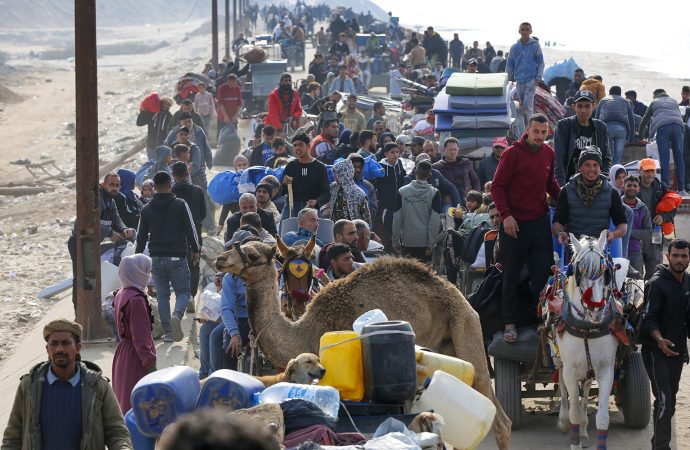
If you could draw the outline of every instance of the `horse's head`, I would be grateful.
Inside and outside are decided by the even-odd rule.
[[[284,261],[280,271],[284,284],[284,288],[288,301],[288,307],[292,316],[293,320],[297,320],[306,311],[306,304],[311,298],[311,287],[313,279],[313,267],[311,259],[315,246],[315,237],[313,236],[306,245],[302,246],[289,247],[277,236],[277,242],[278,250]]]
[[[579,241],[570,233],[570,240],[574,249],[574,254],[572,262],[573,275],[576,281],[581,304],[587,321],[596,324],[600,323],[607,319],[606,308],[607,301],[610,294],[608,290],[613,275],[606,256],[605,251],[607,240],[607,231],[603,230],[598,239],[593,237],[583,237]]]

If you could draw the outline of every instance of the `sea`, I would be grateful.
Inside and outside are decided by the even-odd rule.
[[[637,59],[636,63],[641,69],[664,73],[672,77],[690,81],[690,22],[684,5],[676,0],[656,0],[652,2],[600,0],[596,2],[538,2],[502,0],[449,1],[444,0],[374,0],[375,3],[399,19],[402,26],[421,31],[431,26],[446,39],[451,39],[456,32],[466,46],[471,46],[473,41],[477,40],[482,49],[489,40],[495,48],[507,50],[519,37],[518,30],[520,22],[531,22],[534,36],[538,37],[544,48],[547,41],[555,47],[566,50],[624,54]]]

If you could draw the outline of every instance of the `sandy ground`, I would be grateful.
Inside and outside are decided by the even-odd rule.
[[[19,103],[3,103],[0,96],[0,121],[3,125],[4,151],[0,152],[1,184],[25,182],[33,177],[20,165],[10,164],[15,161],[29,159],[34,163],[53,158],[59,168],[68,173],[74,170],[74,63],[70,58],[47,61],[28,58],[30,51],[40,51],[71,38],[67,30],[45,30],[40,33],[26,32],[0,33],[0,46],[13,57],[0,71],[3,86],[25,99]],[[61,181],[44,194],[20,197],[0,197],[0,245],[2,249],[3,265],[0,269],[0,335],[6,337],[0,343],[0,365],[15,351],[20,338],[46,313],[52,302],[36,298],[37,291],[72,275],[66,244],[75,215],[75,191]],[[147,27],[99,28],[99,42],[115,48],[124,43],[142,43],[154,46],[163,41],[169,43],[148,54],[103,56],[99,60],[99,89],[100,157],[103,163],[111,161],[145,134],[145,128],[136,128],[135,123],[139,101],[152,89],[171,96],[176,79],[187,70],[200,70],[210,53],[208,37],[197,34],[185,38],[177,25],[165,28]],[[648,102],[654,88],[665,87],[673,96],[679,96],[681,85],[688,83],[662,74],[642,71],[634,63],[635,59],[628,56],[578,52],[572,55],[589,74],[601,73],[608,88],[616,80],[624,89],[636,88],[642,101]],[[548,413],[548,405],[543,401],[524,402],[529,414],[524,420],[525,426],[513,433],[513,449],[567,448],[567,438],[555,432],[556,416]],[[620,413],[613,411],[610,440],[611,448],[647,449],[652,429],[630,430],[623,426]],[[686,370],[681,386],[676,415],[677,448],[688,448],[690,435],[690,371]],[[563,49],[545,49],[547,64],[571,55]],[[136,170],[145,159],[141,154],[125,166]],[[490,436],[480,448],[496,448]],[[590,435],[594,435],[593,416],[590,420]],[[186,25],[185,30],[193,30],[197,25]]]

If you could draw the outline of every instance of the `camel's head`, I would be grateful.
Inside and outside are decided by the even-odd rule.
[[[265,276],[265,267],[272,264],[276,251],[276,246],[265,244],[259,241],[251,241],[243,244],[235,243],[231,249],[218,256],[216,260],[216,269],[220,271],[230,273],[239,276],[246,281],[257,281],[261,279]]]
[[[580,300],[587,320],[593,323],[599,323],[607,319],[607,312],[605,307],[608,299],[611,279],[613,275],[605,253],[607,241],[607,233],[604,229],[598,239],[594,237],[584,237],[578,241],[571,233],[570,239],[574,249],[574,255],[572,260],[573,274],[579,288]]]

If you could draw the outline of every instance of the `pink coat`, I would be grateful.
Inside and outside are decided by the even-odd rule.
[[[151,332],[151,311],[146,295],[134,287],[128,287],[118,291],[114,299],[115,319],[120,340],[116,349],[113,362],[113,374],[112,386],[123,413],[127,412],[131,407],[130,397],[135,384],[142,378],[156,368],[156,351]]]

